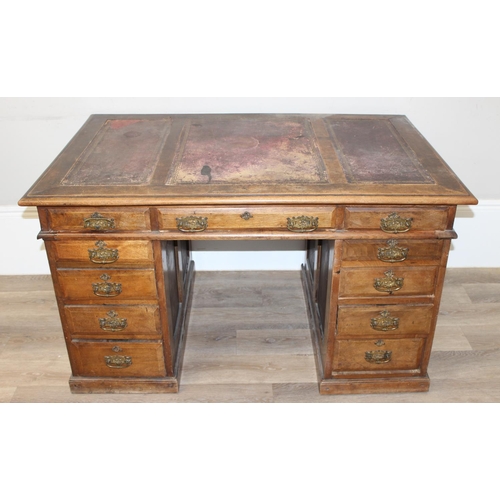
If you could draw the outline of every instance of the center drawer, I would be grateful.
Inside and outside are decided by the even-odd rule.
[[[227,207],[195,208],[187,209],[183,207],[159,208],[160,230],[167,231],[201,232],[205,230],[260,229],[288,230],[296,232],[307,232],[319,229],[326,229],[334,227],[334,208],[330,206],[250,206],[246,207]]]

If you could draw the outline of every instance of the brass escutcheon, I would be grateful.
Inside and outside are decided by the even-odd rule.
[[[401,217],[396,213],[392,213],[386,218],[382,218],[380,222],[380,227],[384,232],[393,233],[399,233],[406,232],[410,229],[412,224],[413,218],[405,218]]]
[[[112,263],[117,261],[119,257],[119,253],[118,249],[112,249],[106,248],[107,245],[104,241],[100,240],[95,243],[96,249],[88,249],[89,257],[90,261],[97,264],[107,264]]]
[[[302,216],[287,218],[287,229],[293,232],[310,232],[315,231],[318,227],[318,217],[306,216],[302,215]]]
[[[376,350],[372,351],[365,351],[365,360],[370,363],[381,364],[387,363],[391,361],[392,351]]]
[[[389,262],[391,263],[404,261],[407,258],[409,249],[407,248],[397,246],[398,241],[394,239],[389,239],[391,240],[387,240],[387,247],[379,247],[377,251],[377,255],[378,259],[384,262]]]
[[[84,229],[90,229],[98,231],[103,231],[115,228],[115,222],[113,218],[106,218],[97,212],[95,212],[88,218],[84,219]]]
[[[128,326],[127,319],[125,318],[120,319],[117,314],[114,310],[110,310],[107,314],[108,318],[99,318],[99,325],[102,330],[112,332],[122,331]]]
[[[250,212],[246,211],[240,215],[241,218],[245,220],[250,220],[248,219],[253,218],[253,216]]]
[[[375,278],[374,283],[374,287],[377,291],[382,292],[387,292],[390,294],[401,289],[403,286],[404,278],[399,278],[394,276],[394,272],[391,270],[384,272],[385,278]]]
[[[189,216],[186,217],[176,218],[177,226],[178,229],[183,232],[200,232],[206,230],[208,226],[208,221],[207,217]]]
[[[399,325],[399,318],[391,317],[389,311],[385,310],[380,313],[380,317],[372,318],[370,322],[370,326],[375,330],[380,331],[390,331],[398,329]]]
[[[112,278],[107,274],[104,274],[99,277],[104,281],[102,282],[92,284],[93,293],[97,296],[110,297],[114,297],[120,295],[122,291],[122,283],[108,283],[107,281]]]
[[[130,356],[116,355],[109,356],[104,356],[104,359],[107,366],[111,368],[116,368],[120,369],[129,367],[132,363],[132,359]]]

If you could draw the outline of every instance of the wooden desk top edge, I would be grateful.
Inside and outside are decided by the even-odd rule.
[[[402,115],[260,114],[218,114],[162,115],[95,114],[91,116],[64,149],[27,192],[19,202],[20,206],[161,206],[184,205],[245,205],[292,204],[297,205],[342,204],[475,205],[478,201],[413,125]],[[166,123],[163,143],[158,142],[158,158],[147,179],[131,185],[124,181],[112,184],[85,184],[84,170],[76,171],[75,166],[84,155],[89,155],[89,147],[106,124],[113,122],[130,129],[128,133],[132,139],[140,133],[132,129],[144,123]],[[210,183],[210,169],[202,175],[194,181],[190,169],[200,159],[213,153],[209,148],[197,152],[196,133],[204,127],[208,132],[227,123],[228,128],[253,126],[248,133],[230,137],[225,129],[218,133],[226,134],[222,139],[236,158],[245,158],[246,152],[256,150],[254,143],[264,142],[262,137],[255,139],[255,130],[261,126],[280,127],[280,148],[285,139],[302,141],[299,147],[286,151],[288,164],[296,160],[295,171],[298,176],[301,163],[306,165],[307,182],[303,183],[298,179],[283,182],[288,172],[284,165],[273,170],[265,166],[260,168],[268,178],[262,183],[235,182],[235,170],[220,168],[222,181]],[[421,174],[409,163],[414,161],[422,175],[422,180],[415,183],[395,180],[371,182],[361,177],[369,174],[369,163],[364,169],[362,164],[349,180],[346,164],[369,158],[370,152],[351,161],[342,157],[345,144],[349,147],[346,156],[359,154],[353,136],[364,134],[382,123],[387,125],[409,158],[407,172]],[[250,161],[277,161],[275,152],[263,148],[262,157],[250,157]],[[180,160],[179,144],[188,144],[192,134],[191,146]],[[315,155],[319,158],[316,170],[304,161]],[[290,136],[302,123],[306,132],[295,137]],[[180,172],[178,181],[169,180],[175,167]],[[309,157],[299,155],[310,145]],[[184,158],[190,155],[195,159],[182,165]],[[87,163],[94,163],[98,151]],[[352,124],[361,124],[351,133]],[[337,132],[344,133],[344,138],[335,136]],[[384,139],[393,137],[377,133]],[[404,161],[403,153],[396,151]],[[376,148],[372,156],[376,158]]]

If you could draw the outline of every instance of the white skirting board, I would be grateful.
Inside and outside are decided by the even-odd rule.
[[[299,241],[282,241],[198,241],[193,244],[193,258],[196,263],[196,269],[201,271],[216,270],[298,270],[304,259],[304,243]],[[458,240],[453,240],[448,265],[450,267],[500,267],[500,200],[483,200],[476,206],[458,207],[455,229],[459,236]],[[37,274],[50,274],[42,240],[36,240],[39,226],[36,209],[13,206],[0,206],[0,232],[3,236],[0,246],[0,275]]]

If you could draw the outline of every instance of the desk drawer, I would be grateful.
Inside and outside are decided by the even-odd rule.
[[[334,372],[357,371],[381,371],[404,370],[415,370],[419,368],[426,340],[425,338],[403,339],[384,339],[382,336],[379,340],[337,340],[333,362],[333,368]]]
[[[422,266],[420,267],[399,267],[394,269],[389,267],[343,268],[340,273],[340,286],[339,293],[340,297],[364,297],[368,298],[377,297],[388,297],[415,295],[434,295],[438,267],[432,266]]]
[[[93,240],[73,240],[57,241],[52,243],[54,250],[54,256],[58,267],[88,267],[95,268],[102,267],[106,268],[111,267],[136,267],[149,268],[153,267],[153,258],[152,245],[150,241],[145,241],[135,240],[131,241],[123,240],[112,240],[104,238]]]
[[[443,244],[443,240],[424,240],[392,239],[390,238],[386,240],[359,240],[357,241],[345,240],[342,246],[342,266],[356,266],[360,262],[365,262],[369,265],[383,265],[387,266],[387,262],[395,266],[409,265],[423,263],[429,264],[432,263],[439,264],[442,254]]]
[[[64,307],[67,330],[73,339],[82,338],[105,339],[158,339],[161,334],[159,311],[158,305],[116,306],[99,306],[77,305]]]
[[[100,270],[64,270],[58,269],[56,273],[60,293],[65,300],[75,302],[79,301],[105,303],[119,303],[125,301],[156,301],[157,297],[156,283],[154,270],[120,270],[114,269]]]
[[[163,351],[163,345],[159,342],[86,342],[74,341],[69,344],[71,362],[74,376],[103,377],[161,377],[166,375]]]
[[[115,208],[98,207],[90,208],[54,208],[48,209],[48,218],[50,231],[65,231],[105,233],[111,231],[145,231],[151,229],[149,209],[141,207],[131,207]]]
[[[442,230],[446,229],[448,223],[449,211],[449,207],[412,208],[401,206],[394,206],[392,207],[346,207],[344,225],[345,229],[353,229],[366,230],[375,229],[382,230],[390,234],[430,230]]]
[[[430,333],[435,306],[427,304],[420,305],[393,305],[359,306],[340,306],[338,312],[338,318],[337,337],[358,337],[402,335],[426,335]]]
[[[250,206],[246,207],[220,207],[187,209],[182,207],[178,208],[165,208],[159,209],[160,215],[160,230],[171,231],[198,232],[206,230],[259,229],[289,230],[296,232],[309,232],[319,229],[326,229],[334,227],[334,208],[327,206],[273,206],[263,206],[255,207]]]

